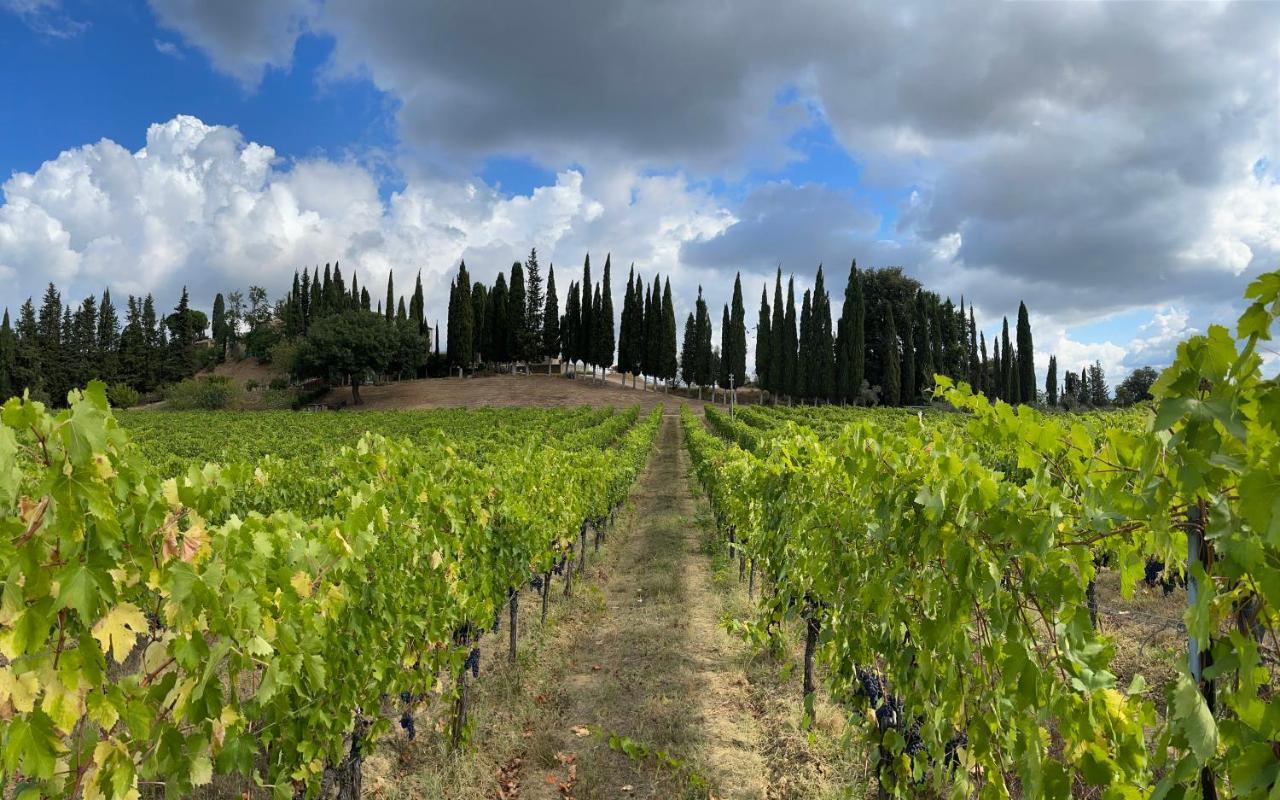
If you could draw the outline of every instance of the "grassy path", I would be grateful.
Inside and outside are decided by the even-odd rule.
[[[507,665],[497,641],[487,641],[475,690],[472,745],[462,752],[449,752],[438,734],[409,743],[400,735],[390,735],[366,767],[366,795],[377,798],[448,798],[452,800],[597,800],[603,798],[689,798],[727,800],[807,800],[866,796],[868,758],[841,743],[844,714],[819,697],[815,730],[800,730],[799,630],[789,637],[790,652],[780,660],[753,652],[721,627],[721,618],[752,613],[736,565],[726,561],[723,544],[712,545],[706,502],[695,496],[677,415],[665,416],[648,465],[600,552],[590,552],[585,580],[576,577],[573,598],[561,598],[561,581],[556,581],[548,626],[539,625],[534,595],[524,593],[519,662]]]
[[[760,755],[759,729],[751,710],[740,645],[718,625],[722,606],[712,581],[709,559],[701,552],[701,535],[677,418],[669,415],[663,422],[651,461],[633,496],[634,521],[617,548],[616,563],[602,589],[603,612],[568,642],[565,673],[550,683],[541,716],[534,722],[532,750],[561,754],[554,764],[557,786],[544,779],[523,781],[522,798],[563,797],[558,784],[567,781],[569,757],[576,779],[570,792],[578,800],[625,797],[652,798],[682,797],[766,798],[766,767]],[[660,750],[686,766],[676,766],[659,756],[621,753],[607,745],[606,734],[613,734],[651,751]],[[598,733],[581,737],[583,727]]]

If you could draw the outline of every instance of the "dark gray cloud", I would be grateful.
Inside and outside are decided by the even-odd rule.
[[[1280,211],[1275,175],[1249,172],[1256,159],[1277,157],[1280,5],[1271,3],[843,3],[801,0],[785,8],[759,0],[725,4],[635,0],[607,3],[498,4],[385,0],[151,1],[162,21],[211,54],[215,64],[243,78],[266,65],[285,63],[303,27],[335,40],[333,71],[364,76],[399,100],[401,135],[414,156],[462,168],[491,153],[526,155],[552,167],[583,163],[589,176],[617,170],[682,169],[697,177],[730,179],[754,165],[793,158],[786,140],[815,108],[875,185],[919,187],[888,242],[866,232],[866,212],[840,192],[808,187],[759,187],[732,211],[741,220],[718,236],[689,240],[680,252],[692,271],[785,264],[809,271],[814,259],[897,263],[985,306],[1006,307],[1021,297],[1070,321],[1137,306],[1177,303],[1210,306],[1239,296],[1244,280],[1280,257],[1280,230],[1266,221]]]

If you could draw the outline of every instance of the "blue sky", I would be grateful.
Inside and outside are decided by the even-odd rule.
[[[725,7],[659,7],[649,3],[513,5],[497,16],[465,4],[403,0],[0,0],[0,179],[7,179],[0,211],[0,302],[11,307],[52,279],[76,295],[109,286],[164,295],[188,284],[198,299],[253,281],[280,291],[297,268],[340,258],[367,283],[422,270],[432,312],[443,314],[444,289],[459,259],[485,280],[534,246],[561,269],[580,269],[583,253],[671,276],[682,314],[701,284],[714,306],[726,301],[736,271],[753,298],[780,262],[805,287],[821,261],[838,296],[851,258],[864,267],[900,266],[933,289],[975,303],[989,332],[1024,299],[1032,311],[1039,362],[1103,360],[1111,373],[1166,360],[1179,337],[1234,316],[1248,278],[1276,265],[1280,242],[1274,42],[1280,34],[1280,15],[1271,4],[957,4],[913,9],[807,0],[805,13],[779,20],[761,0]]]

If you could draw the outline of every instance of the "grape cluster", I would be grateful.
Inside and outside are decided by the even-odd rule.
[[[867,699],[872,707],[878,706],[883,696],[883,686],[880,678],[875,672],[857,666],[856,673],[863,694]]]
[[[567,559],[562,555],[560,560],[557,564],[553,566],[552,570],[555,575],[559,576],[563,574]]]
[[[468,657],[464,663],[464,671],[469,670],[471,671],[473,678],[478,678],[480,659],[480,647],[475,647],[470,650]]]
[[[535,591],[541,591],[544,584],[542,574],[534,573],[530,580],[530,586]]]
[[[1154,587],[1158,582],[1162,589],[1164,596],[1168,596],[1177,587],[1186,585],[1185,576],[1167,571],[1164,562],[1156,558],[1148,558],[1144,571],[1144,582],[1150,587]]]
[[[500,606],[495,613],[495,617],[490,629],[490,634],[497,634],[500,630],[502,614],[502,609]]]
[[[416,727],[414,718],[411,712],[405,711],[401,717],[399,723],[402,729],[406,731],[409,740],[414,740],[416,737]]]

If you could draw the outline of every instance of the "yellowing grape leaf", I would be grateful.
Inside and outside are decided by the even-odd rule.
[[[105,655],[110,653],[117,663],[122,663],[131,652],[139,635],[148,629],[147,621],[141,610],[131,603],[122,603],[113,609],[95,625],[92,631],[93,636],[99,643]]]
[[[20,675],[15,675],[10,667],[2,667],[0,671],[0,707],[12,701],[13,708],[20,713],[30,713],[34,707],[34,701],[39,691],[39,684],[37,676],[32,672],[27,672]]]
[[[299,571],[292,577],[290,582],[293,587],[300,597],[306,598],[310,596],[312,591],[310,575],[303,571]]]

